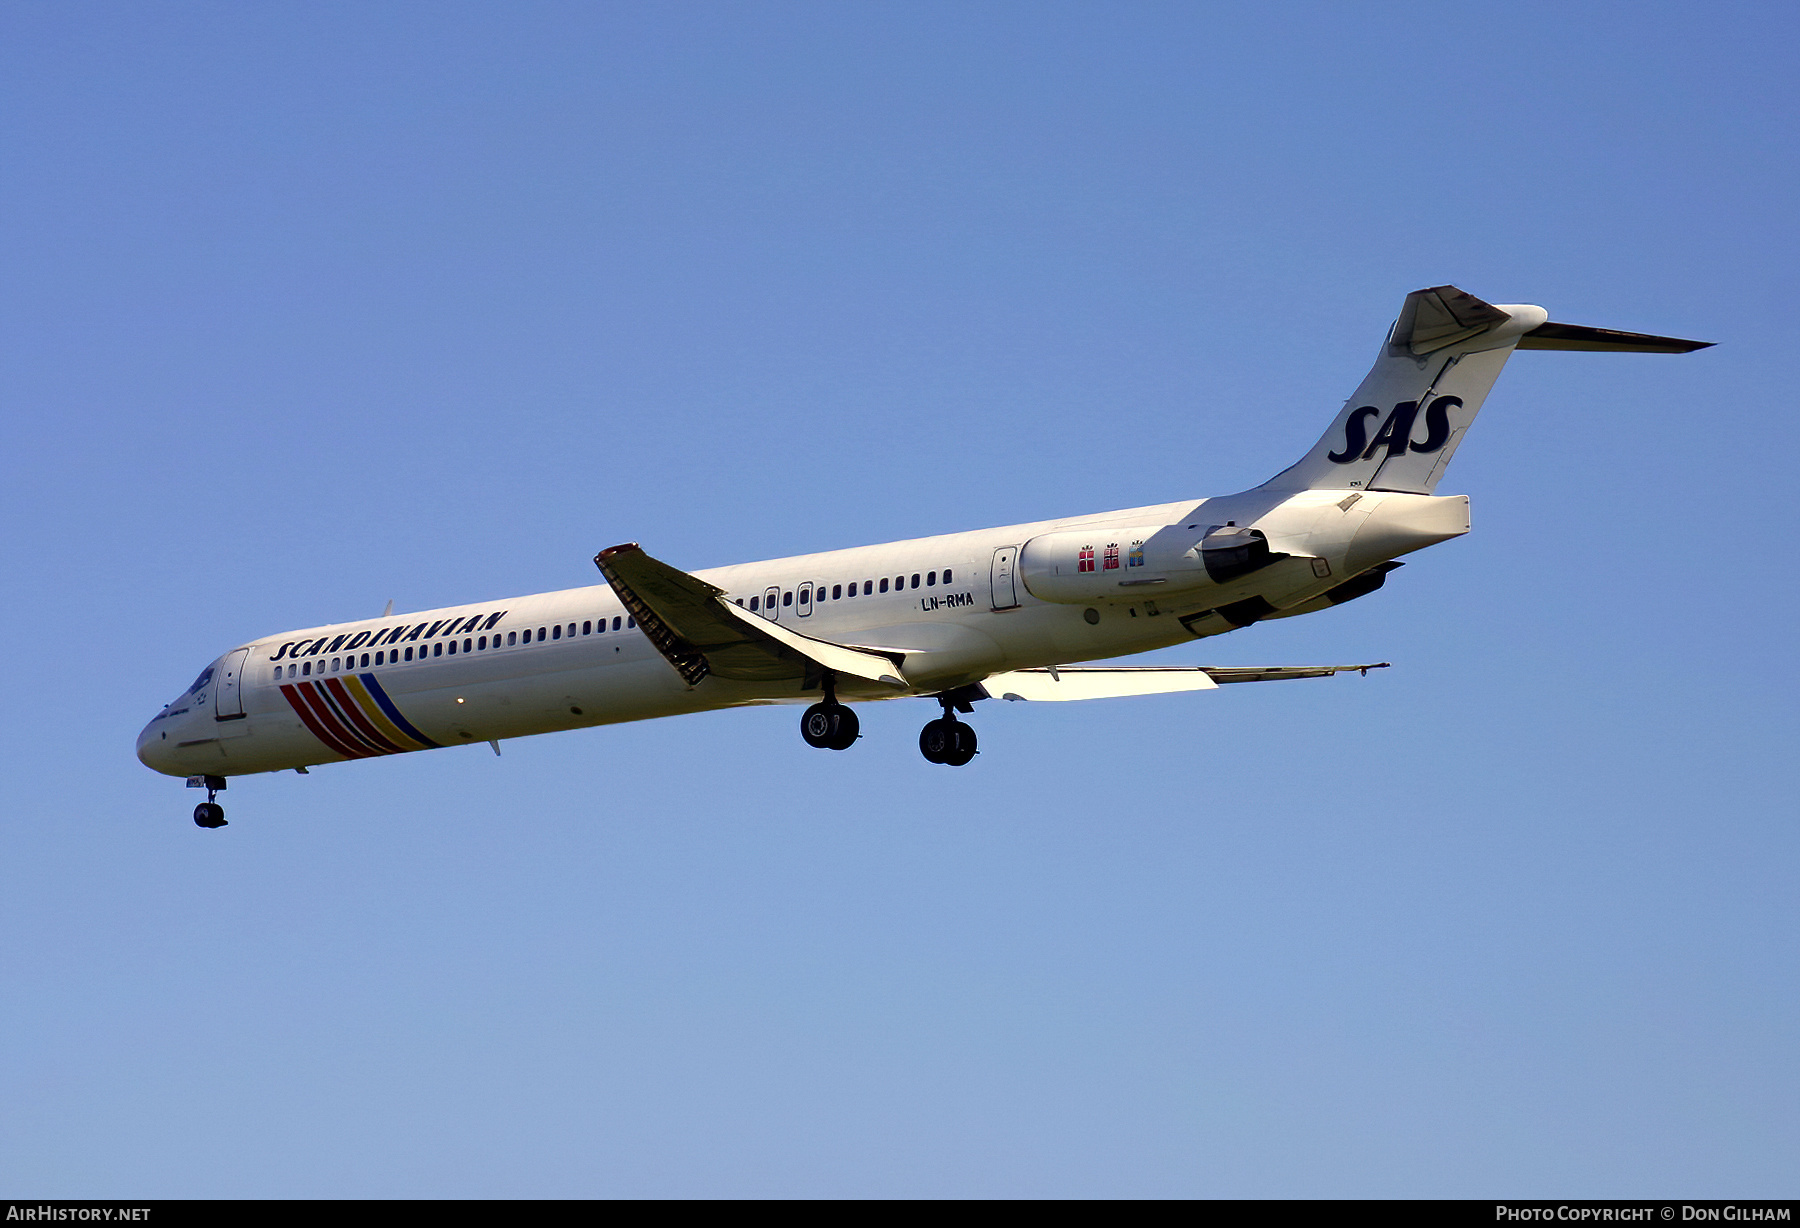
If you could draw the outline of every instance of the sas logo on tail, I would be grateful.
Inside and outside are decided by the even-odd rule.
[[[1419,401],[1406,401],[1395,405],[1373,440],[1368,439],[1367,424],[1381,412],[1375,406],[1364,406],[1353,411],[1345,422],[1345,438],[1342,450],[1329,453],[1328,460],[1341,464],[1370,459],[1385,445],[1387,459],[1402,456],[1408,452],[1427,454],[1440,450],[1447,443],[1450,434],[1449,409],[1463,405],[1461,397],[1443,396],[1431,401],[1424,412],[1426,437],[1423,441],[1412,439],[1413,428],[1419,411]]]

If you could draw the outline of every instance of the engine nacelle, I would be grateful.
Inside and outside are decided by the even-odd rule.
[[[1262,530],[1234,526],[1214,527],[1203,536],[1182,526],[1155,525],[1123,528],[1083,529],[1044,534],[1027,541],[1020,554],[1019,574],[1029,593],[1043,601],[1072,604],[1153,599],[1166,594],[1190,594],[1235,580],[1289,556],[1271,549]]]

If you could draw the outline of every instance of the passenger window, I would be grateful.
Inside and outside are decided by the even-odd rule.
[[[554,627],[552,638],[554,639],[558,639],[562,638],[562,628],[560,624]]]
[[[913,573],[911,580],[911,587],[915,589],[920,586],[920,575],[917,573]]]
[[[889,591],[889,580],[884,576],[880,581],[880,592],[885,593]]]
[[[584,620],[582,624],[582,630],[581,634],[584,636],[591,634],[592,625],[591,620]]]
[[[927,586],[935,586],[937,577],[936,571],[932,571],[927,574]]]
[[[753,596],[750,600],[749,608],[754,612],[759,611],[760,598]]]
[[[405,649],[405,659],[408,663],[413,660],[414,650],[411,646]]]
[[[628,617],[626,623],[627,629],[632,629],[636,626],[634,618]]]
[[[464,639],[462,643],[462,649],[465,654],[472,650],[472,641],[469,639]]]
[[[443,655],[443,643],[441,642],[432,645],[433,651],[432,655],[435,657]]]
[[[450,655],[455,655],[457,651],[457,642],[453,639],[448,642],[448,646]]]
[[[331,659],[330,666],[330,672],[339,672],[340,666],[340,658],[335,657]]]
[[[287,668],[287,675],[290,679],[296,676],[297,665],[289,664]]]
[[[613,617],[611,626],[613,631],[617,631],[621,629],[621,618],[618,616]]]
[[[370,664],[370,655],[367,653],[363,653],[361,657],[361,666],[367,668]]]
[[[567,632],[572,639],[576,634],[576,624],[572,623],[568,625]]]
[[[952,580],[952,573],[950,569],[945,569],[943,573],[943,582],[947,585],[951,584]]]
[[[308,661],[303,664],[303,676],[310,676],[312,672],[311,666],[312,662]]]
[[[793,591],[788,591],[783,593],[783,607],[791,607],[793,600]]]
[[[842,589],[842,585],[834,585],[832,588],[832,599],[836,600],[841,597]]]
[[[546,640],[546,628],[540,627],[537,631],[536,637],[537,641],[542,642]]]
[[[866,580],[863,584],[863,595],[872,595],[873,591],[873,580]]]

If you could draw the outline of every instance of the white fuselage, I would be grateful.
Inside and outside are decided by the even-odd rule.
[[[1303,612],[1332,589],[1390,558],[1467,530],[1467,500],[1404,494],[1256,490],[1225,498],[1183,502],[716,568],[695,573],[738,603],[813,638],[903,654],[907,691],[842,678],[837,693],[845,701],[940,693],[1002,671],[1108,658],[1156,649],[1242,625],[1210,612],[1244,601],[1268,604],[1264,618]],[[144,729],[137,744],[140,760],[166,775],[236,775],[750,704],[814,702],[819,688],[707,678],[691,688],[633,624],[611,587],[598,585],[289,632],[244,644],[225,654]],[[1200,565],[1199,542],[1208,530],[1231,523],[1257,529],[1281,559],[1241,577],[1217,581]]]

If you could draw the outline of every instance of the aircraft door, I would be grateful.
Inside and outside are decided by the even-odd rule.
[[[996,610],[1016,608],[1020,604],[1017,597],[1015,578],[1018,553],[1018,546],[1008,546],[995,550],[991,573],[992,607]]]
[[[796,612],[798,617],[806,617],[812,612],[813,586],[811,582],[804,582],[798,586],[796,597]]]
[[[245,715],[242,698],[243,673],[250,653],[250,649],[240,649],[232,653],[221,665],[214,686],[215,717],[219,720],[239,719]]]
[[[781,593],[780,587],[770,587],[765,592],[763,602],[765,616],[772,621],[778,620],[779,605]]]

